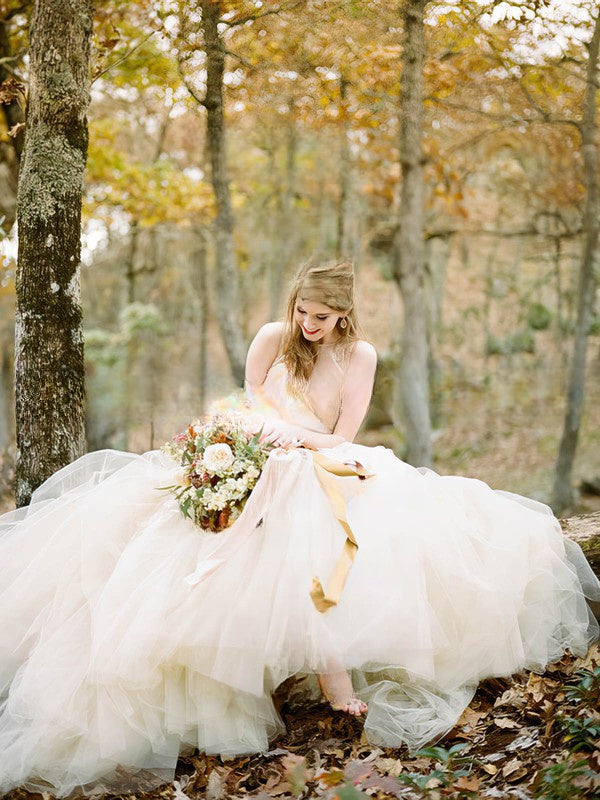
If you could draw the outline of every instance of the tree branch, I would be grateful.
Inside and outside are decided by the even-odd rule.
[[[153,31],[133,47],[119,59],[106,67],[93,77],[93,82],[94,82],[115,67],[121,64],[129,58],[132,54],[146,43],[157,31]]]
[[[579,237],[583,231],[582,228],[556,233],[540,231],[533,227],[510,230],[479,228],[469,228],[465,227],[460,229],[460,233],[471,235],[487,235],[502,238],[514,238],[530,236],[540,236],[551,239],[567,239]]]
[[[522,93],[531,106],[535,109],[540,117],[545,121],[550,121],[551,114],[539,104],[525,86],[523,81],[523,77],[520,77],[517,82]]]
[[[478,143],[487,137],[511,127],[511,123],[502,123],[492,128],[488,128],[475,135],[448,148],[447,152],[450,154],[462,149]]]
[[[278,14],[284,11],[290,11],[306,3],[306,0],[294,0],[296,1],[287,4],[283,4],[275,8],[266,10],[260,13],[254,14],[249,14],[232,20],[220,19],[220,22],[227,25],[228,27],[233,28],[250,21],[254,21],[270,15]]]
[[[444,99],[430,95],[425,99],[455,110],[462,111],[499,122],[507,123],[515,125],[526,124],[554,124],[569,125],[575,127],[579,132],[581,129],[581,124],[579,120],[555,117],[550,115],[546,118],[537,117],[533,118],[522,117],[516,115],[500,114],[492,112],[488,112]]]
[[[177,69],[183,83],[190,95],[199,105],[205,107],[206,103],[206,96],[201,96],[190,81],[183,68],[183,60],[178,53],[177,62]]]
[[[13,68],[3,61],[1,65],[2,66],[2,70],[12,76],[17,80],[27,86],[29,82]]]
[[[256,70],[256,66],[247,61],[244,57],[239,54],[227,49],[224,49],[225,54],[239,61],[244,67],[250,71]]]

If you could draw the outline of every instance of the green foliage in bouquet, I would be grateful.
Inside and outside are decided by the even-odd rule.
[[[176,435],[162,446],[161,451],[174,458],[183,467],[178,480],[174,485],[158,488],[171,490],[175,495],[183,515],[204,529],[213,532],[223,531],[238,518],[259,477],[273,445],[259,442],[261,432],[254,434],[248,432],[244,427],[242,418],[234,415],[217,415],[202,423],[198,421],[189,425],[187,430]]]

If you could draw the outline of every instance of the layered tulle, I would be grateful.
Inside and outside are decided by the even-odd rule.
[[[524,668],[540,670],[568,649],[581,656],[598,630],[584,598],[600,599],[599,585],[579,547],[565,539],[548,507],[519,496],[493,490],[480,481],[411,468],[386,449],[347,444],[322,452],[337,461],[360,461],[375,477],[361,484],[356,477],[336,479],[347,499],[347,515],[359,548],[338,606],[323,614],[316,610],[309,593],[315,575],[327,583],[346,537],[318,480],[310,451],[274,451],[240,519],[225,534],[204,533],[181,515],[173,495],[158,488],[171,484],[179,466],[159,450],[139,455],[111,450],[89,453],[54,475],[35,492],[29,507],[0,516],[0,790],[18,785],[66,793],[172,779],[178,755],[193,747],[225,756],[264,751],[284,726],[271,700],[271,692],[290,676],[350,669],[358,693],[370,703],[364,731],[374,744],[415,748],[444,734],[454,725],[482,677],[510,674]]]

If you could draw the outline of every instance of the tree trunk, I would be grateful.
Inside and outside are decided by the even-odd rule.
[[[427,310],[425,300],[424,275],[425,260],[422,155],[423,73],[426,46],[423,16],[427,0],[407,0],[402,9],[404,37],[401,84],[401,132],[400,145],[402,180],[398,230],[394,238],[392,271],[403,298],[402,356],[395,391],[394,411],[395,421],[403,416],[406,431],[407,461],[416,466],[430,466],[432,461],[428,375],[429,353],[427,333]]]
[[[130,437],[133,424],[133,409],[136,405],[134,388],[137,383],[134,373],[136,347],[130,338],[125,345],[125,368],[123,378],[124,392],[123,423],[123,449],[128,450],[130,446]],[[137,220],[133,220],[130,227],[130,232],[124,264],[126,281],[127,305],[136,302],[136,282],[137,272],[135,267],[140,234],[140,228]]]
[[[349,217],[351,160],[350,150],[348,137],[349,129],[347,105],[347,91],[348,81],[343,74],[340,79],[340,109],[342,120],[340,135],[340,163],[339,182],[340,192],[337,213],[337,232],[336,253],[338,258],[350,258],[348,229]]]
[[[127,291],[127,304],[135,303],[137,296],[137,275],[143,272],[153,272],[157,269],[156,248],[153,241],[151,247],[152,266],[144,266],[136,268],[140,246],[140,238],[141,230],[139,220],[134,218],[131,222],[128,249],[124,265]],[[164,144],[170,121],[170,113],[168,110],[160,126],[152,165],[158,164],[164,148]],[[151,238],[155,232],[155,226],[150,229]]]
[[[136,300],[136,279],[137,275],[135,267],[140,230],[138,220],[133,220],[130,227],[130,232],[125,263],[124,262],[127,292],[127,303],[132,305]]]
[[[12,375],[13,369],[12,354],[8,346],[8,342],[3,342],[0,351],[0,452],[7,448],[13,439],[14,429],[12,411],[13,407],[12,384]]]
[[[18,223],[18,260],[16,280],[15,381],[17,436],[16,471],[16,505],[28,504],[33,490],[58,469],[85,453],[85,388],[80,277],[81,202],[88,141],[86,112],[89,104],[90,78],[90,40],[93,18],[92,0],[36,0],[30,31],[30,90],[27,109],[27,129],[19,179],[17,215]]]
[[[578,440],[584,399],[587,344],[588,334],[591,322],[596,284],[594,270],[600,232],[598,170],[596,103],[598,80],[598,59],[600,47],[600,13],[596,19],[592,38],[588,46],[589,56],[587,70],[587,80],[582,121],[580,125],[584,164],[584,178],[586,193],[583,227],[584,233],[584,245],[578,283],[577,300],[577,312],[572,359],[567,390],[567,402],[564,424],[555,471],[552,505],[556,513],[573,505],[572,471]]]
[[[274,233],[275,254],[271,264],[269,279],[269,311],[271,320],[276,319],[280,314],[281,297],[284,280],[287,274],[295,244],[295,233],[293,213],[293,200],[296,190],[297,168],[296,170],[297,140],[296,120],[294,110],[294,101],[292,97],[288,103],[289,114],[285,145],[285,168],[282,188],[278,191],[276,229]]]
[[[554,269],[556,300],[556,316],[554,328],[557,348],[562,356],[564,351],[563,345],[564,341],[564,329],[565,323],[563,307],[564,303],[564,294],[562,270],[562,240],[560,235],[556,235],[554,242]]]
[[[427,311],[428,349],[430,408],[431,418],[437,426],[441,422],[442,416],[443,393],[441,388],[442,378],[441,366],[436,357],[436,353],[440,330],[447,268],[452,238],[451,232],[438,235],[432,235],[427,238],[425,248],[425,270],[424,277],[425,295],[424,299]]]
[[[198,373],[199,395],[199,412],[204,413],[207,393],[208,373],[208,350],[207,343],[209,307],[206,254],[207,249],[204,230],[199,226],[194,229],[194,242],[192,254],[193,260],[193,267],[198,295],[198,314],[197,318],[199,346],[199,366]]]
[[[227,168],[225,126],[223,107],[223,77],[225,65],[225,49],[220,37],[218,26],[222,4],[216,0],[202,0],[202,22],[206,55],[206,95],[203,102],[207,113],[207,150],[211,166],[211,177],[217,212],[215,223],[216,274],[216,299],[219,323],[234,379],[239,385],[243,385],[245,369],[245,345],[240,322],[240,289],[233,237],[234,225]]]

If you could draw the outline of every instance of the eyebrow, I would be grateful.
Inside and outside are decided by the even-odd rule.
[[[330,315],[330,312],[315,312],[315,316],[318,317],[325,317]],[[300,311],[303,311],[304,309],[303,310],[300,304],[298,307],[299,312]]]
[[[317,316],[322,316],[329,315],[333,312],[331,311],[323,312],[325,311],[321,312],[315,312],[316,317]],[[301,299],[300,297],[297,302],[298,308],[300,308],[302,304],[300,301]]]

